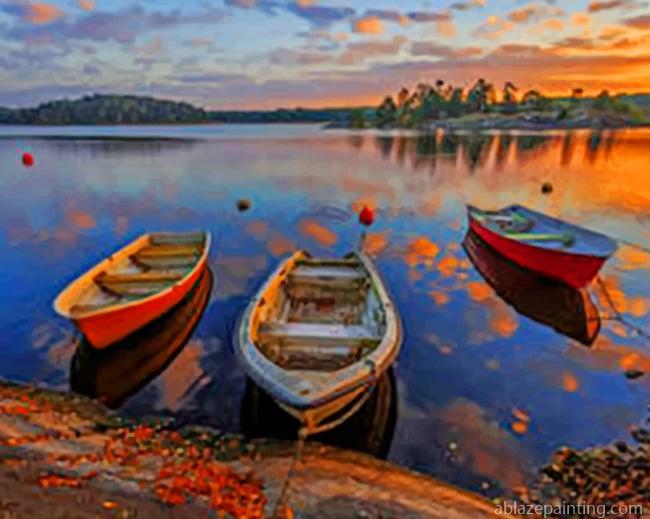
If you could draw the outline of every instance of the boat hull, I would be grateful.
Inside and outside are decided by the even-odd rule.
[[[209,266],[182,302],[166,313],[110,348],[99,351],[86,342],[82,342],[76,350],[71,363],[70,374],[70,385],[73,391],[95,399],[112,408],[116,408],[165,370],[189,342],[207,307],[213,284],[213,276]]]
[[[207,258],[203,257],[197,264],[191,275],[178,284],[154,298],[143,301],[141,304],[119,308],[73,320],[76,326],[94,348],[103,349],[125,338],[167,312],[182,301],[197,282],[207,266]]]
[[[588,346],[593,344],[600,330],[601,320],[598,312],[586,289],[578,290],[560,281],[548,278],[527,269],[506,258],[470,230],[463,241],[463,248],[477,271],[493,289],[496,294],[519,313],[532,319]]]
[[[337,426],[353,415],[363,404],[372,392],[373,385],[392,364],[399,352],[402,340],[402,331],[399,317],[382,281],[369,258],[361,254],[351,254],[345,257],[365,273],[373,297],[367,300],[373,302],[385,317],[384,326],[379,337],[377,346],[350,364],[319,370],[312,367],[286,368],[276,363],[261,352],[257,345],[261,324],[274,318],[269,317],[276,307],[280,292],[287,283],[288,276],[294,271],[297,263],[312,258],[306,251],[300,251],[285,260],[267,280],[242,316],[234,346],[240,361],[252,381],[273,398],[279,406],[302,423],[307,435],[316,434]],[[331,335],[318,335],[316,339],[321,348],[335,347],[344,337],[331,331]],[[335,281],[335,277],[325,275],[324,286],[331,287]],[[314,259],[326,263],[328,259]],[[285,344],[294,344],[285,338]],[[335,414],[339,417],[330,420]],[[345,339],[355,338],[351,335]]]
[[[608,257],[602,257],[571,253],[543,248],[504,237],[481,224],[477,219],[473,217],[470,210],[469,217],[469,228],[484,241],[507,258],[528,269],[548,277],[562,281],[574,288],[579,289],[584,287],[590,283],[598,273]]]

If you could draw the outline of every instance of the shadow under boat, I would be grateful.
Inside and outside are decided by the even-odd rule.
[[[503,300],[520,313],[540,323],[553,328],[558,332],[583,344],[589,346],[594,342],[600,330],[601,322],[598,310],[586,290],[578,290],[563,283],[540,275],[520,266],[503,256],[470,230],[463,241],[463,248],[478,272]]]
[[[196,284],[182,301],[168,312],[146,326],[119,342],[104,350],[96,350],[84,339],[78,347],[71,361],[70,376],[70,384],[72,391],[94,398],[113,408],[119,407],[126,399],[136,393],[166,369],[190,340],[207,306],[213,286],[213,274],[207,267]]]
[[[387,457],[392,443],[397,419],[397,397],[395,377],[391,367],[378,380],[372,394],[368,400],[353,416],[332,430],[310,436],[311,440],[341,448],[363,452],[382,459]],[[277,403],[251,380],[247,378],[245,391],[241,407],[240,422],[243,434],[248,438],[272,438],[288,440],[297,440],[300,422],[280,408]]]

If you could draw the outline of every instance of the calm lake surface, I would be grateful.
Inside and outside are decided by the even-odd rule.
[[[595,336],[598,314],[603,324],[590,347],[565,330],[580,328],[581,308],[565,307],[575,294],[545,297],[544,287],[515,295],[515,307],[501,297],[521,287],[508,286],[497,292],[477,270],[462,246],[466,230],[465,203],[494,208],[517,202],[647,247],[650,242],[650,131],[552,133],[544,135],[420,136],[324,132],[313,126],[205,126],[197,127],[42,128],[0,128],[0,338],[0,377],[68,390],[76,340],[72,325],[54,314],[50,303],[65,285],[97,261],[145,231],[206,228],[213,232],[211,297],[204,312],[183,309],[175,319],[176,333],[159,329],[145,347],[154,353],[176,336],[177,343],[148,371],[135,346],[121,356],[123,362],[99,361],[78,364],[86,388],[119,387],[128,363],[145,366],[135,382],[112,402],[129,415],[166,414],[232,431],[259,426],[259,403],[232,353],[231,338],[237,319],[256,289],[284,255],[299,247],[324,255],[341,255],[356,247],[360,231],[355,213],[364,203],[377,207],[377,217],[366,242],[401,312],[405,333],[403,348],[377,412],[360,425],[352,423],[339,441],[360,448],[370,429],[390,460],[489,495],[525,483],[560,445],[584,448],[629,438],[628,429],[645,421],[650,394],[650,356],[649,343],[631,325],[650,331],[650,254],[623,245],[601,272],[603,284],[591,287],[588,306],[596,309],[587,322]],[[24,149],[33,152],[37,164],[29,170],[19,163]],[[236,200],[249,197],[253,206],[247,213],[237,213]],[[623,376],[630,370],[649,371],[634,381]],[[602,286],[627,325],[616,319]],[[544,181],[555,186],[551,195],[540,193]],[[498,257],[485,260],[499,269]]]

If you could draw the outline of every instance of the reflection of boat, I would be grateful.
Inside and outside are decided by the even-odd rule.
[[[394,306],[373,264],[366,255],[353,253],[341,259],[317,259],[302,251],[296,253],[280,265],[250,304],[243,317],[236,346],[242,364],[253,381],[272,396],[285,410],[303,422],[307,432],[313,434],[332,427],[350,417],[369,396],[372,384],[393,362],[401,345],[401,328]]]
[[[145,234],[101,262],[80,277],[63,290],[54,303],[55,310],[61,315],[73,321],[79,329],[94,347],[101,349],[124,338],[161,315],[180,302],[194,285],[207,265],[207,257],[210,245],[210,234],[203,232],[188,233],[161,233]]]
[[[396,385],[393,371],[390,367],[377,381],[373,393],[365,404],[351,417],[337,428],[314,436],[314,440],[341,448],[357,450],[381,458],[387,458],[393,438],[397,417],[397,404]],[[295,439],[300,425],[299,421],[286,413],[263,391],[248,379],[242,404],[240,417],[242,432],[249,438],[274,438],[291,440]]]
[[[199,280],[182,301],[170,311],[107,350],[98,351],[85,341],[80,345],[72,359],[70,373],[70,384],[73,391],[95,398],[112,407],[116,407],[162,372],[180,352],[190,339],[206,308],[211,293],[213,281],[212,273],[209,268],[204,270]]]
[[[464,240],[463,247],[477,270],[502,299],[514,307],[516,311],[554,329],[562,334],[588,345],[592,344],[599,332],[601,323],[598,311],[585,289],[579,290],[556,280],[543,277],[512,262],[500,254],[478,236],[470,230]]]
[[[616,250],[616,242],[604,235],[576,226],[517,205],[514,205],[497,211],[484,211],[469,205],[468,214],[470,228],[485,241],[503,255],[520,265],[548,277],[560,280],[576,288],[582,288],[595,277],[604,263]]]

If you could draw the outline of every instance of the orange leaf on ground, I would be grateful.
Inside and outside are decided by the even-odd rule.
[[[106,510],[114,510],[118,508],[119,508],[119,506],[116,502],[112,501],[104,501],[102,504],[102,508]]]

